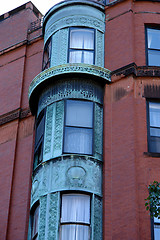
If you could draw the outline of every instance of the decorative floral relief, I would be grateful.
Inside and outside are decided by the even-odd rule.
[[[49,25],[51,26],[46,27],[45,36],[44,42],[46,43],[49,37],[53,34],[58,30],[62,30],[60,29],[65,28],[73,26],[82,26],[89,27],[97,29],[102,32],[104,33],[105,29],[105,23],[101,19],[97,19],[94,17],[88,16],[74,15],[76,16],[71,16],[63,18],[59,20],[58,20],[55,24],[53,20],[53,23]]]
[[[99,197],[95,195],[94,202],[94,234],[93,232],[94,236],[94,239],[97,239],[102,240],[102,216],[101,218],[102,214],[102,199]]]

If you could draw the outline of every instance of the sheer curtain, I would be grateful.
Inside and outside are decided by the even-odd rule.
[[[66,103],[66,125],[72,126],[87,127],[92,127],[93,122],[92,124],[93,106],[93,102],[77,100],[67,100]]]
[[[62,223],[61,230],[61,240],[88,240],[89,238],[89,226],[84,224],[90,224],[90,197],[89,195],[75,194],[66,194],[62,195],[62,200],[61,221],[61,225]]]
[[[76,28],[78,29],[73,29],[71,30],[70,39],[70,47],[69,62],[72,63],[84,63],[93,64],[94,50],[94,31],[91,29],[80,29]]]
[[[94,31],[91,29],[80,29],[76,28],[78,29],[73,29],[71,30],[70,41],[70,48],[82,49],[86,49],[86,50],[88,49],[93,50],[94,48]]]
[[[92,154],[92,129],[78,128],[69,127],[65,127],[65,140],[64,151],[70,153],[75,153],[88,154]]]
[[[66,103],[66,116],[65,129],[64,148],[64,152],[74,153],[91,154],[92,154],[92,149],[93,129],[93,102],[82,101],[72,100],[67,100]]]

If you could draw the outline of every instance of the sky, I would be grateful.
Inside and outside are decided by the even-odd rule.
[[[4,13],[8,12],[13,9],[18,7],[29,1],[30,0],[5,0],[1,3],[0,10],[0,15],[4,14]],[[61,2],[61,0],[31,0],[32,2],[38,9],[43,15],[54,5],[59,2]]]

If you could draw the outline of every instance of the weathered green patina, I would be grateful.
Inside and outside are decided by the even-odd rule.
[[[98,67],[94,65],[92,65],[77,63],[79,64],[66,64],[50,68],[42,72],[35,77],[31,83],[29,89],[29,95],[28,93],[29,99],[30,107],[33,114],[35,114],[35,110],[37,99],[38,101],[37,95],[39,91],[39,89],[46,88],[46,86],[53,82],[57,82],[61,79],[65,78],[69,75],[70,79],[74,78],[71,76],[79,76],[79,78],[86,78],[93,79],[100,84],[103,82],[103,85],[111,81],[110,75],[110,71],[104,68]],[[58,76],[58,80],[57,79]]]
[[[31,208],[39,201],[40,207],[38,239],[48,240],[52,239],[59,240],[60,209],[61,201],[61,194],[64,192],[79,192],[89,194],[91,198],[91,240],[102,239],[102,179],[103,157],[103,99],[104,85],[111,82],[110,71],[104,68],[104,40],[105,22],[104,5],[94,1],[86,1],[72,0],[59,3],[49,10],[45,16],[43,25],[44,43],[45,45],[50,38],[52,45],[51,52],[50,67],[36,76],[31,83],[29,90],[29,102],[32,113],[38,116],[43,109],[46,109],[44,133],[43,155],[42,162],[34,168],[32,179]],[[64,154],[63,149],[64,134],[65,104],[65,99],[73,99],[87,101],[91,101],[94,103],[93,124],[93,155],[73,154]],[[95,65],[91,65],[82,63],[67,63],[68,57],[69,33],[71,27],[84,27],[94,29],[95,37],[94,61]]]

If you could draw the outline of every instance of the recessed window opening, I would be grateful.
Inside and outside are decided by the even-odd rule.
[[[35,167],[42,162],[43,158],[43,147],[44,137],[45,121],[45,110],[43,110],[40,114],[37,120],[36,125],[35,143],[35,147],[34,160],[34,167]]]
[[[71,28],[70,31],[69,51],[69,63],[80,63],[93,64],[95,63],[94,59],[95,51],[95,42],[94,44],[95,38],[95,31],[94,29],[86,28]]]
[[[64,153],[72,153],[87,154],[92,155],[93,149],[92,151],[93,143],[93,102],[76,100],[67,100],[65,106],[66,107],[65,112],[65,117],[64,138]]]
[[[160,153],[160,103],[158,102],[149,101],[148,104],[148,144],[149,152],[151,152]]]
[[[147,36],[147,62],[149,66],[160,66],[160,29],[153,28],[149,28],[149,26],[146,30]]]
[[[40,206],[38,205],[34,210],[32,214],[31,215],[31,239],[34,240],[38,240],[38,233],[39,219],[39,214]]]
[[[160,238],[160,219],[154,217],[154,240],[159,240]]]
[[[52,46],[51,41],[52,37],[50,37],[46,44],[44,49],[43,60],[42,67],[42,71],[48,69],[50,67],[51,55],[51,44]]]
[[[72,240],[89,240],[90,238],[90,197],[89,195],[81,194],[63,194],[62,197],[61,209],[60,230],[60,240],[67,240],[65,239]]]

